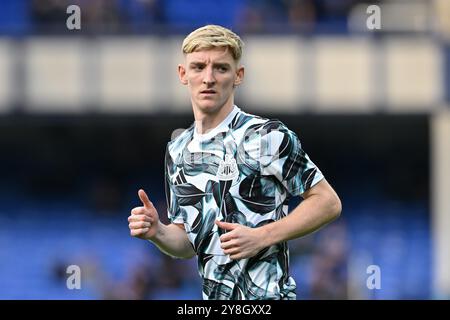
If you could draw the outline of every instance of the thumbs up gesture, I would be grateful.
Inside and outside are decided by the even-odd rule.
[[[146,240],[152,239],[156,234],[158,230],[159,224],[159,216],[157,211],[148,197],[144,190],[140,189],[138,192],[138,195],[143,205],[143,206],[136,207],[131,210],[131,214],[128,218],[130,233],[131,236]]]

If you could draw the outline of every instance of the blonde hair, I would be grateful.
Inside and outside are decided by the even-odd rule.
[[[197,51],[219,47],[227,47],[230,51],[235,61],[238,62],[242,55],[243,42],[239,36],[230,30],[218,25],[206,25],[191,32],[184,40],[182,46],[182,52],[185,54],[191,53]]]

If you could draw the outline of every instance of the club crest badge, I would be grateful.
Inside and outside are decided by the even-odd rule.
[[[221,160],[219,163],[218,171],[217,173],[217,177],[222,181],[227,181],[235,179],[238,175],[239,174],[237,164],[235,159],[230,155],[226,154],[225,156],[225,160]]]

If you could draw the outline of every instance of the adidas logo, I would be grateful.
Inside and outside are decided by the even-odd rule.
[[[237,166],[236,161],[231,155],[226,154],[225,156],[225,160],[221,160],[219,164],[218,173],[217,171],[217,176],[219,180],[226,181],[232,180],[237,177],[239,173],[238,170]]]
[[[180,170],[178,174],[173,182],[174,185],[178,185],[187,183],[186,177],[185,176],[183,170]]]

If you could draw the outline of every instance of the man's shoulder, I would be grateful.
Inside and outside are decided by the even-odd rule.
[[[194,128],[194,124],[190,124],[192,125],[186,129],[177,129],[174,133],[171,140],[167,143],[166,154],[168,154],[172,155],[180,153],[188,143],[192,140]]]
[[[267,117],[246,113],[241,111],[233,120],[230,125],[233,130],[245,129],[246,135],[250,135],[255,134],[261,137],[273,132],[289,133],[293,132],[287,127],[287,125],[280,120],[276,118]]]
[[[288,130],[287,126],[282,122],[275,118],[266,117],[245,112],[241,110],[234,118],[229,125],[231,130],[235,131],[242,130],[247,131],[247,133],[252,131],[267,130],[271,131],[276,130],[281,130],[285,131]]]

